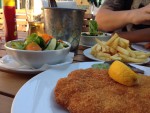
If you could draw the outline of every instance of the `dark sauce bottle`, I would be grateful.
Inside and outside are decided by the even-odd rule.
[[[4,25],[5,31],[4,29],[5,33],[5,40],[6,42],[9,41],[17,39],[17,32],[16,17],[16,13],[15,0],[3,0],[3,4],[4,16],[4,23],[5,27]]]

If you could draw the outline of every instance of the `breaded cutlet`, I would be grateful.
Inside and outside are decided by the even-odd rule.
[[[65,78],[62,78],[58,81],[54,91],[55,95],[56,102],[65,108],[69,110],[70,113],[150,113],[150,76],[146,76],[142,75],[139,76],[139,84],[131,87],[125,86],[118,83],[113,80],[109,77],[108,72],[107,70],[102,70],[90,68],[88,69],[81,69],[73,71]]]

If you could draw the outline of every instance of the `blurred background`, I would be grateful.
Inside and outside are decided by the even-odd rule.
[[[90,6],[90,3],[89,5],[88,0],[56,0],[57,2],[62,1],[68,2],[72,1],[77,3],[78,7],[80,7],[88,10],[89,12],[90,8],[89,10]],[[15,0],[16,2],[16,9],[23,10],[25,9],[25,0]],[[2,0],[0,0],[0,11],[2,8]],[[102,4],[103,2],[105,0],[102,0]],[[97,8],[94,9],[97,10]],[[43,1],[44,1],[45,0],[43,0]]]
[[[15,0],[16,2],[16,14],[17,24],[17,28],[20,32],[20,30],[23,31],[27,31],[27,29],[26,25],[27,25],[25,13],[25,1],[27,0]],[[91,14],[92,13],[93,15],[97,15],[96,14],[99,8],[92,5],[87,1],[89,0],[56,0],[56,2],[74,2],[76,3],[78,8],[85,9],[87,14]],[[0,0],[0,30],[3,30],[4,29],[3,24],[4,23],[3,16],[3,9],[2,9],[3,7],[2,0]],[[102,0],[102,4],[104,1],[105,0]],[[47,0],[43,0],[41,1],[45,1]],[[34,0],[36,1],[38,0]]]

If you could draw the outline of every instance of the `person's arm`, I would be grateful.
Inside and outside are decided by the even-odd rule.
[[[115,11],[110,7],[105,5],[101,7],[96,16],[96,18],[95,18],[99,26],[99,29],[105,31],[113,31],[121,28],[128,24],[135,24],[135,25],[144,23],[145,22],[149,22],[150,20],[150,4],[145,7],[138,9],[122,11]]]
[[[134,31],[124,32],[119,32],[118,35],[123,38],[128,39],[131,43],[142,42],[150,42],[150,28],[147,28],[143,29]]]
[[[130,24],[129,11],[114,11],[110,9],[106,6],[102,7],[101,7],[96,16],[95,19],[97,22],[100,30],[107,31],[113,31],[117,29],[119,29],[123,27],[128,24]]]

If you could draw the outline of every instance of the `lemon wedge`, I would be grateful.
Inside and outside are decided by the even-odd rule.
[[[109,70],[108,71],[110,77],[117,82],[124,85],[128,86],[132,86],[137,84],[138,82],[138,77],[136,73],[126,65],[123,63],[119,61],[114,61],[110,66]]]

